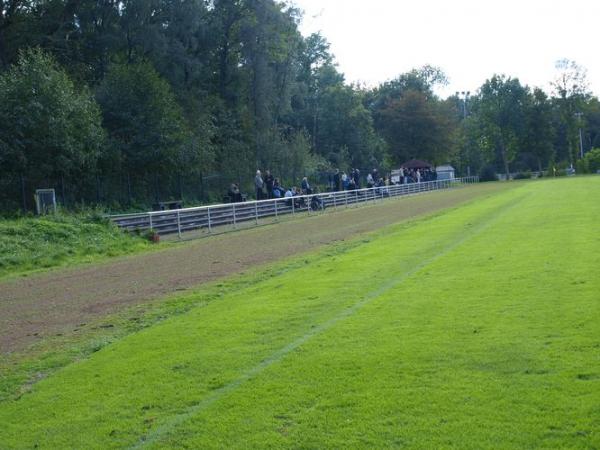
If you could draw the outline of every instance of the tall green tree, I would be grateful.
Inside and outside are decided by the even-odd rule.
[[[0,171],[5,175],[26,177],[37,185],[55,185],[67,181],[80,184],[82,175],[89,176],[94,173],[97,161],[101,154],[105,137],[101,124],[100,109],[87,89],[77,89],[64,70],[60,68],[53,58],[39,49],[22,51],[16,64],[0,75]]]
[[[333,66],[325,65],[319,71],[319,87],[316,100],[318,109],[315,114],[317,119],[312,128],[306,127],[313,132],[316,153],[326,158],[333,164],[343,164],[369,170],[374,167],[380,167],[386,159],[387,147],[385,143],[375,131],[371,114],[364,104],[364,97],[365,93],[352,86],[345,85],[342,77]]]
[[[525,128],[524,146],[523,151],[530,153],[535,157],[537,164],[537,170],[542,171],[544,166],[554,157],[554,146],[555,132],[552,121],[552,105],[547,95],[540,88],[535,88],[525,104]]]
[[[118,155],[117,159],[123,171],[129,176],[164,175],[181,171],[182,153],[190,135],[183,114],[168,83],[159,76],[149,62],[112,66],[97,92],[97,98],[102,110],[103,124],[108,132],[111,146]]]
[[[499,156],[503,169],[508,178],[510,172],[510,164],[515,158],[524,141],[526,129],[525,125],[526,109],[529,92],[527,87],[523,87],[517,78],[513,78],[502,75],[494,75],[491,79],[487,80],[480,89],[472,112],[477,116],[477,121],[481,138],[482,150],[488,153],[490,157]]]
[[[556,145],[559,159],[566,159],[573,165],[577,157],[579,145],[579,136],[578,129],[580,125],[578,115],[584,107],[586,100],[590,98],[589,86],[587,80],[587,71],[575,62],[567,59],[563,59],[556,62],[557,75],[552,83],[555,99],[554,99],[558,115],[557,125],[559,141]]]
[[[16,59],[19,48],[22,43],[22,33],[27,31],[28,26],[29,12],[32,4],[32,0],[0,0],[0,69],[5,68]]]
[[[440,69],[430,66],[425,66],[401,75],[395,79],[380,86],[370,94],[369,103],[375,122],[376,129],[387,141],[392,159],[397,166],[409,159],[416,158],[424,159],[436,163],[442,163],[450,160],[456,134],[457,123],[450,105],[440,100],[434,93],[435,85],[446,84],[446,77]]]

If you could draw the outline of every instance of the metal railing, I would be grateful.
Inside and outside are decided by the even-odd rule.
[[[197,231],[212,233],[219,231],[226,231],[227,227],[235,229],[244,224],[258,225],[262,219],[269,218],[276,222],[283,215],[309,214],[318,213],[331,208],[337,209],[368,202],[378,202],[392,197],[407,196],[442,189],[446,189],[479,182],[479,177],[460,178],[360,189],[265,200],[222,204],[183,209],[109,216],[109,219],[121,228],[130,231],[140,231],[153,230],[161,235],[178,234],[180,238],[184,232]]]

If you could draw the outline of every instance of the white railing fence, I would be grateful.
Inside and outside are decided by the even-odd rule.
[[[408,196],[431,191],[451,188],[479,182],[479,176],[396,185],[355,190],[332,192],[275,199],[222,204],[174,210],[149,212],[109,216],[109,219],[121,228],[130,231],[142,231],[153,230],[160,235],[177,234],[181,237],[183,233],[191,231],[200,231],[208,234],[249,225],[259,225],[265,218],[276,222],[282,215],[311,214],[319,213],[329,209],[347,208],[360,203],[379,202],[391,197]]]

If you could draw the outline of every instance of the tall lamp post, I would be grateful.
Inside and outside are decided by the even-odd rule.
[[[467,105],[470,94],[470,91],[460,91],[462,92],[457,91],[456,93],[456,97],[457,97],[462,106],[463,114],[463,119],[466,119],[468,114],[467,113]],[[467,176],[470,176],[470,165],[468,165],[467,168]]]
[[[576,112],[575,115],[576,116],[578,120],[579,132],[579,138],[580,154],[580,158],[583,159],[584,155],[583,144],[583,140],[581,123],[581,119],[584,113],[580,112]]]
[[[470,91],[460,91],[462,92],[457,91],[456,94],[457,98],[458,98],[462,105],[463,113],[463,119],[466,119],[467,115],[467,106],[468,100],[470,96]]]

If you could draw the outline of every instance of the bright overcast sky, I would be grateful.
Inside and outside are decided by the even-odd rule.
[[[327,38],[341,70],[349,82],[359,81],[373,86],[416,67],[429,64],[441,67],[450,79],[450,85],[439,94],[445,96],[458,91],[474,91],[494,73],[503,73],[520,79],[522,83],[541,87],[549,91],[549,83],[556,74],[554,66],[557,60],[567,58],[586,68],[591,90],[600,96],[600,0],[438,0],[420,1],[382,0],[292,0],[296,5],[305,11],[301,31],[306,35],[319,30]]]

